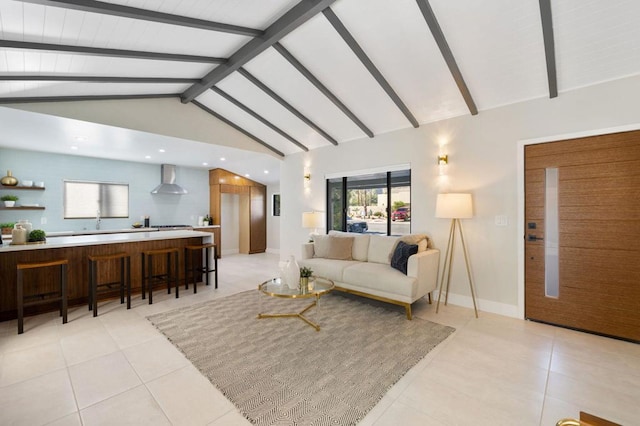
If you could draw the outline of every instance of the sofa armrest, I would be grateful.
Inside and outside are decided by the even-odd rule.
[[[303,246],[302,247],[301,254],[302,252],[301,259],[308,259],[313,258],[314,254],[314,244],[312,243],[305,243],[301,245]]]
[[[424,296],[428,293],[436,289],[437,285],[438,270],[439,264],[439,250],[435,249],[430,249],[418,253],[409,257],[407,268],[407,276],[409,276],[417,278],[417,289],[416,298],[420,298]]]

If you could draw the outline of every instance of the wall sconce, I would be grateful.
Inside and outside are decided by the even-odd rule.
[[[304,179],[305,183],[308,183],[310,181],[311,177],[310,173],[305,173],[304,175]]]
[[[438,158],[438,165],[447,165],[448,163],[448,155],[444,154],[446,155],[439,155]]]

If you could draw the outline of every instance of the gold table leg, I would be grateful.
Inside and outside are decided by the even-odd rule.
[[[279,318],[292,317],[296,317],[302,320],[312,327],[317,331],[320,331],[320,326],[306,318],[303,314],[317,305],[318,300],[316,300],[301,311],[297,313],[287,313],[265,314],[259,313],[257,317],[260,319],[267,318]]]

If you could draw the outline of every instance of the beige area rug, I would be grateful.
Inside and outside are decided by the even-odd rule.
[[[364,417],[397,381],[432,349],[445,339],[455,329],[418,318],[407,321],[403,310],[388,309],[356,298],[332,294],[322,297],[320,311],[310,312],[322,327],[319,332],[297,318],[275,318],[257,319],[257,312],[294,312],[310,301],[271,298],[256,291],[245,292],[152,316],[148,318],[239,410],[254,425],[354,425]]]

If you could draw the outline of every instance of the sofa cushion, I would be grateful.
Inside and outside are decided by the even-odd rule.
[[[346,268],[362,262],[354,261],[337,260],[321,258],[312,258],[310,259],[302,259],[297,261],[300,267],[308,267],[312,269],[313,275],[329,279],[335,282],[339,282],[343,281],[343,270]]]
[[[414,244],[418,245],[418,252],[422,252],[427,250],[431,245],[429,238],[426,234],[407,234],[409,235],[404,235],[398,238],[398,241],[402,241],[408,244]]]
[[[409,257],[414,254],[418,253],[418,244],[408,244],[403,241],[399,241],[397,244],[391,259],[391,267],[395,268],[406,275],[407,273],[407,266]]]
[[[368,262],[381,263],[388,265],[390,264],[392,251],[399,237],[371,235],[368,254]]]
[[[328,232],[330,236],[349,238],[353,238],[352,255],[353,260],[364,261],[366,262],[368,259],[368,251],[369,247],[370,235],[366,234],[352,233],[340,231],[332,230]]]
[[[330,259],[341,260],[352,260],[352,248],[354,239],[352,238],[329,236],[329,252],[326,257]]]
[[[314,235],[314,253],[313,258],[327,258],[329,251],[329,235]]]
[[[414,300],[417,293],[417,279],[403,274],[399,271],[392,268],[387,264],[367,262],[356,262],[356,264],[344,268],[343,273],[343,282],[359,287],[366,288],[381,292],[395,294]]]

